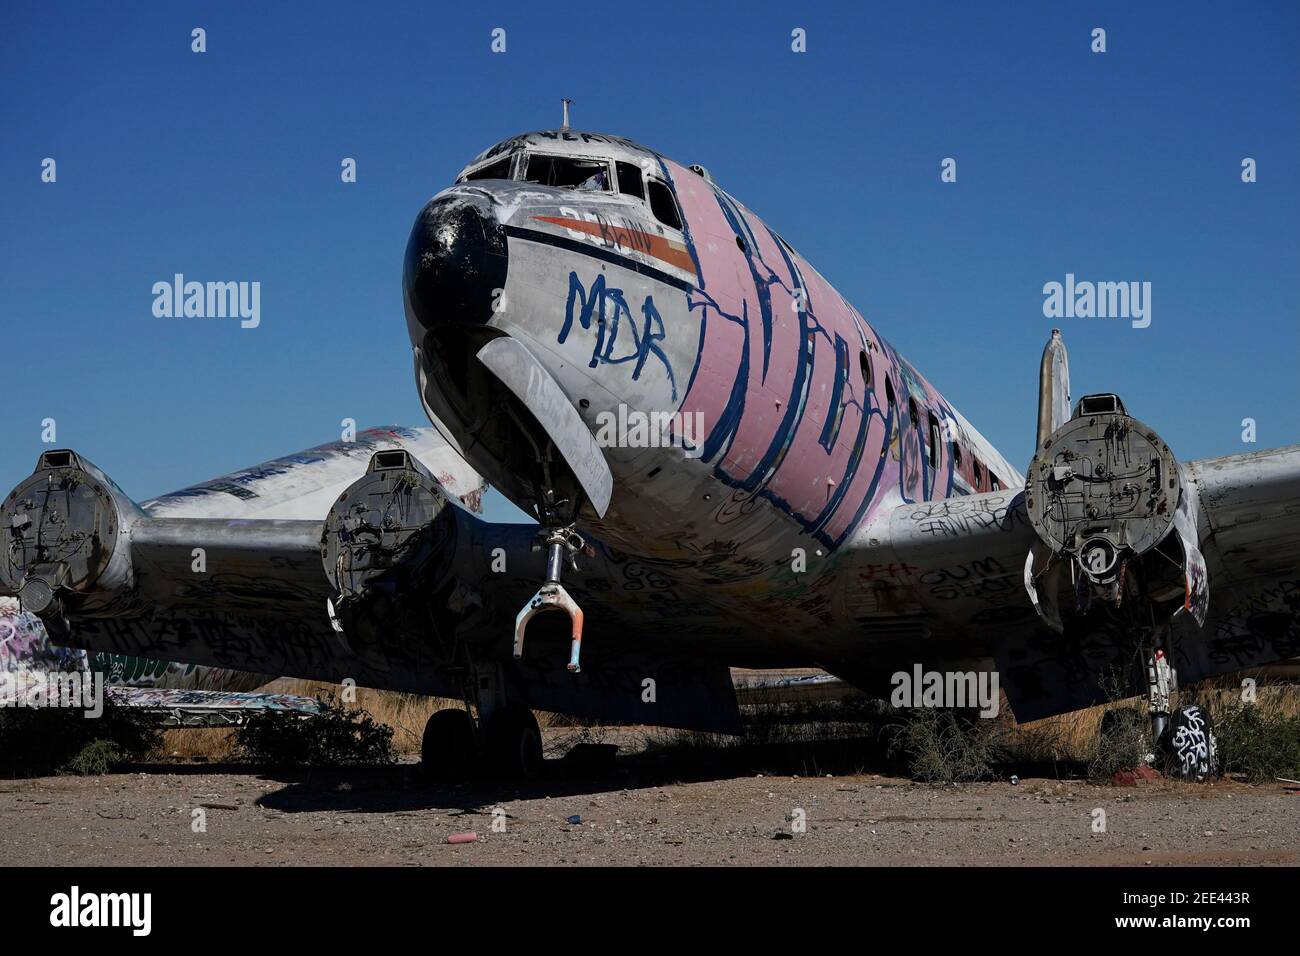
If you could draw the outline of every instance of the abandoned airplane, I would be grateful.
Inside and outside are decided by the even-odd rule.
[[[405,308],[419,398],[434,428],[380,428],[139,505],[74,450],[48,451],[3,504],[10,545],[0,557],[0,591],[18,596],[60,642],[97,651],[459,698],[467,706],[435,713],[424,733],[425,762],[439,774],[460,774],[483,752],[505,773],[535,773],[541,760],[535,709],[645,724],[736,731],[739,719],[728,668],[819,667],[875,696],[888,697],[891,674],[919,669],[995,672],[1019,720],[1080,709],[1103,699],[1115,674],[1131,693],[1148,693],[1157,731],[1197,729],[1195,708],[1171,708],[1170,686],[1300,655],[1300,447],[1185,463],[1111,391],[1085,396],[1071,407],[1064,343],[1053,332],[1040,369],[1037,452],[1023,476],[791,246],[697,166],[684,166],[626,139],[564,128],[515,136],[487,149],[418,213],[403,263]],[[537,526],[486,523],[464,504],[487,482],[537,518]],[[1184,759],[1186,772],[1203,776],[1214,758],[1204,745]]]

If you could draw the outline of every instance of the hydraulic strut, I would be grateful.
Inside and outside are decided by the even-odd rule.
[[[513,656],[516,660],[522,657],[525,632],[528,623],[535,615],[550,610],[563,611],[571,620],[571,641],[570,658],[566,669],[573,673],[580,673],[580,653],[584,618],[583,611],[560,583],[565,561],[576,571],[576,553],[584,548],[584,542],[573,525],[545,529],[538,535],[547,551],[546,578],[539,590],[516,616]]]

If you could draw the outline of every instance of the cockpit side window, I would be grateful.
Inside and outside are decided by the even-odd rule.
[[[497,179],[507,180],[512,178],[511,173],[513,158],[513,154],[498,160],[471,172],[464,176],[462,181]]]
[[[647,178],[647,186],[648,196],[652,212],[659,221],[665,225],[677,230],[681,230],[681,220],[674,197],[666,183],[654,178]]]
[[[609,191],[611,187],[608,164],[601,160],[591,160],[541,154],[531,154],[528,159],[525,177],[526,181],[553,187],[601,191]]]
[[[627,162],[616,162],[616,169],[619,193],[629,195],[644,200],[645,196],[641,168],[635,164]]]

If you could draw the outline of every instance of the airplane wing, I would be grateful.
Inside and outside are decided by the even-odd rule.
[[[1208,530],[1220,564],[1210,570],[1228,582],[1249,583],[1252,579],[1295,576],[1300,564],[1300,446],[1294,446],[1192,462],[1190,466],[1208,522]]]
[[[1145,656],[1132,615],[1153,615],[1163,621],[1170,659],[1182,684],[1300,656],[1300,445],[1178,465],[1181,496],[1163,538],[1149,547],[1149,567],[1137,556],[1101,584],[1114,592],[1099,591],[1078,562],[1090,552],[1075,537],[1063,548],[1042,538],[1029,500],[1047,493],[1046,486],[901,505],[874,521],[854,556],[859,587],[847,598],[864,628],[881,640],[870,674],[824,660],[827,669],[886,697],[881,675],[910,668],[919,659],[936,668],[996,668],[1018,719],[1029,720],[1090,706],[1121,693],[1145,692]],[[1094,541],[1104,539],[1107,522],[1102,515],[1084,525]],[[1118,606],[1104,600],[1106,592],[1116,595]]]
[[[224,727],[241,725],[255,715],[270,712],[292,714],[307,717],[319,715],[319,704],[314,698],[288,694],[208,691],[159,688],[112,687],[105,688],[106,695],[114,704],[145,710],[163,727]]]
[[[103,673],[105,696],[118,705],[146,710],[164,726],[227,726],[241,724],[254,714],[274,710],[312,716],[319,712],[318,702],[311,697],[232,689],[265,683],[269,680],[246,672],[195,668],[141,658],[88,655],[83,649],[53,645],[40,618],[21,609],[13,598],[0,598],[0,707],[48,695],[50,674],[60,679],[70,674]]]
[[[381,687],[408,669],[418,669],[418,648],[406,653],[345,646],[330,625],[325,606],[331,591],[321,564],[321,518],[376,454],[397,449],[413,457],[465,514],[479,507],[484,484],[432,429],[391,427],[362,430],[354,439],[320,446],[138,504],[95,466],[69,450],[42,454],[36,471],[4,504],[13,547],[0,558],[0,592],[17,595],[26,609],[40,616],[53,642],[108,653],[274,675],[298,676],[336,682],[349,678]]]
[[[1189,469],[1197,487],[1206,521],[1206,539],[1202,546],[1208,561],[1208,586],[1211,597],[1207,640],[1186,648],[1187,668],[1193,679],[1262,665],[1300,656],[1300,444],[1284,448],[1192,462]]]
[[[802,635],[794,651],[754,637],[753,627],[720,597],[679,586],[672,567],[591,542],[567,581],[596,638],[583,646],[580,672],[565,667],[576,646],[563,615],[544,614],[529,629],[528,648],[510,652],[517,610],[529,604],[548,567],[534,526],[484,523],[468,510],[399,431],[370,439],[369,460],[351,459],[351,483],[337,490],[342,471],[330,474],[329,507],[315,519],[268,505],[250,516],[247,496],[204,485],[198,515],[183,512],[184,496],[167,496],[167,512],[133,503],[103,472],[71,451],[48,452],[2,507],[11,547],[0,555],[0,591],[17,594],[59,642],[104,652],[462,699],[473,697],[465,660],[500,662],[476,680],[499,681],[529,707],[627,722],[723,731],[740,727],[729,665],[817,667],[875,696],[890,697],[890,675],[913,667],[996,670],[1019,720],[1049,716],[1143,689],[1151,626],[1185,682],[1298,656],[1300,448],[1179,464],[1151,429],[1126,415],[1116,396],[1091,396],[1042,443],[1026,488],[904,504],[875,515],[836,562],[849,581],[836,592],[857,631]],[[313,483],[303,470],[338,467],[336,457],[304,455],[289,468],[250,469],[235,485],[274,500],[268,477],[297,488]],[[819,678],[785,688],[741,688],[741,696],[829,689]],[[222,495],[232,499],[233,514],[212,514]]]
[[[206,483],[193,498],[203,505],[197,516],[181,511],[186,494],[139,506],[93,464],[71,451],[46,452],[32,475],[3,503],[2,523],[10,529],[11,548],[0,556],[0,593],[18,594],[25,608],[39,615],[54,642],[98,652],[180,662],[459,699],[476,693],[475,681],[467,685],[467,657],[505,661],[496,674],[526,706],[621,721],[724,731],[740,727],[728,668],[691,652],[697,635],[733,636],[739,629],[728,612],[673,600],[668,582],[630,557],[593,544],[573,591],[591,604],[602,639],[583,651],[581,673],[569,673],[548,650],[569,637],[547,614],[529,632],[529,654],[514,662],[509,651],[515,611],[529,600],[546,571],[546,555],[536,548],[537,527],[485,523],[464,505],[401,430],[372,436],[368,458],[353,461],[349,485],[329,491],[329,504],[317,518],[281,517],[293,500],[288,486],[322,488],[312,469],[336,467],[337,459],[303,453],[276,479],[284,486],[285,508],[268,507],[248,516],[246,497]],[[236,517],[212,513],[229,495]],[[272,498],[258,478],[248,483],[257,497]],[[659,641],[663,620],[679,621],[673,632]],[[281,468],[261,467],[241,474],[266,475]]]
[[[860,622],[884,637],[884,646],[860,681],[880,677],[923,657],[938,667],[995,669],[1019,720],[1037,719],[1147,690],[1147,668],[1156,649],[1162,650],[1183,684],[1276,662],[1300,655],[1300,445],[1181,464],[1152,428],[1129,415],[1118,394],[1084,395],[1070,415],[1068,359],[1058,331],[1053,331],[1041,362],[1037,449],[1023,489],[901,505],[872,523],[855,551],[860,587],[848,600],[861,606]]]
[[[861,691],[839,678],[816,669],[805,668],[793,670],[761,670],[733,669],[732,677],[738,703],[743,706],[763,706],[785,704],[809,704],[862,697]]]

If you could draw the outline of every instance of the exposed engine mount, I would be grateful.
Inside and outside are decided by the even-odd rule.
[[[1123,561],[1148,552],[1170,532],[1180,493],[1178,465],[1167,445],[1151,430],[1129,416],[1117,394],[1084,396],[1072,417],[1065,425],[1049,436],[1032,461],[1027,478],[1026,506],[1030,520],[1040,537],[1058,554],[1074,559],[1081,574],[1114,599]]]
[[[321,537],[322,564],[335,592],[327,607],[332,625],[346,640],[380,644],[408,626],[422,632],[434,624],[435,593],[446,579],[457,535],[454,511],[436,478],[403,448],[376,452],[365,473],[340,496],[326,516]]]
[[[1087,613],[1097,601],[1117,610],[1126,603],[1150,605],[1153,614],[1133,616],[1143,627],[1165,624],[1180,608],[1191,607],[1194,577],[1204,591],[1204,564],[1199,553],[1190,503],[1192,489],[1184,484],[1180,466],[1165,442],[1150,428],[1130,416],[1118,395],[1107,393],[1082,397],[1070,419],[1043,440],[1026,475],[1026,508],[1030,520],[1042,543],[1029,555],[1025,582],[1045,618],[1060,629],[1059,607],[1052,572],[1068,561],[1075,596],[1074,613]]]
[[[129,541],[129,525],[144,514],[104,473],[69,449],[43,452],[32,475],[11,491],[0,510],[0,526],[8,530],[0,557],[0,585],[19,596],[23,607],[41,617],[57,633],[67,611],[109,608],[129,601],[134,579]]]

